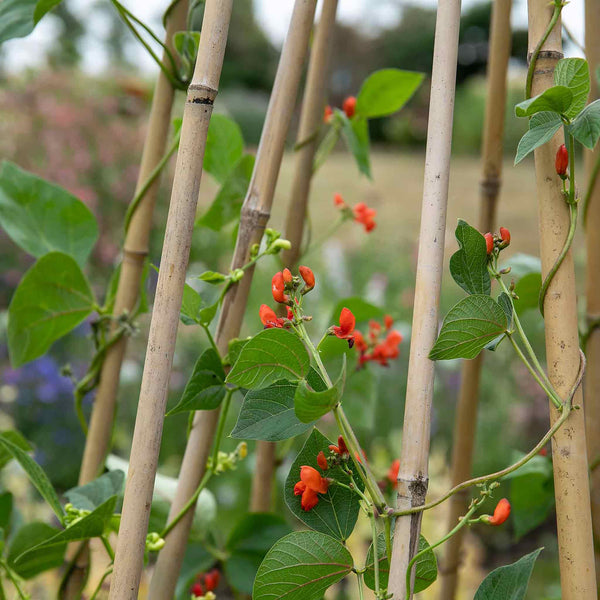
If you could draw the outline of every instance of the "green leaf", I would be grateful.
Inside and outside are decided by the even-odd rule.
[[[180,313],[180,319],[184,324],[189,325],[198,324],[200,321],[200,312],[203,305],[203,301],[200,295],[196,290],[186,283],[184,287],[181,310]]]
[[[178,31],[173,36],[173,41],[176,51],[182,58],[188,68],[190,68],[195,62],[199,46],[200,38],[200,32],[194,31]],[[215,117],[220,115],[214,115]]]
[[[303,433],[312,427],[313,423],[303,423],[296,416],[294,408],[294,400],[297,384],[282,380],[260,390],[252,390],[247,393],[241,407],[237,422],[230,436],[236,439],[261,440],[274,442],[291,438]]]
[[[600,100],[596,100],[587,106],[577,117],[571,124],[568,129],[572,136],[583,145],[589,149],[593,149],[597,142],[600,136]]]
[[[327,493],[318,495],[319,501],[316,506],[309,511],[304,511],[301,507],[301,496],[294,496],[294,486],[300,479],[300,467],[306,465],[319,469],[316,460],[318,453],[322,450],[326,456],[330,454],[328,446],[332,443],[315,428],[293,463],[285,483],[284,494],[286,503],[293,514],[311,528],[344,541],[351,535],[357,519],[359,510],[359,502],[357,494],[348,489],[333,484],[329,486]],[[327,470],[324,475],[334,478],[347,486],[350,478],[338,467]],[[362,488],[362,481],[356,476],[356,484]]]
[[[86,261],[98,237],[98,227],[94,215],[80,200],[62,188],[23,170],[11,163],[4,161],[0,171],[0,225],[17,245],[28,253],[37,258],[54,251],[62,252],[71,256],[82,266]]]
[[[558,61],[554,71],[554,84],[565,86],[572,90],[573,96],[572,104],[566,114],[570,118],[575,117],[586,105],[590,89],[590,79],[588,63],[584,58],[566,58]]]
[[[2,436],[25,452],[29,452],[33,451],[33,448],[27,440],[23,437],[21,433],[15,430],[8,430],[3,432],[2,431]],[[0,469],[10,462],[14,456],[9,451],[2,447],[0,447]]]
[[[0,527],[4,532],[8,529],[10,522],[12,514],[13,504],[13,498],[12,493],[8,492],[4,492],[0,494]]]
[[[204,158],[203,168],[215,178],[220,184],[224,184],[242,157],[244,142],[239,125],[233,120],[223,115],[215,114],[210,119]]]
[[[573,93],[568,87],[562,86],[553,86],[535,97],[528,99],[516,105],[515,110],[516,117],[528,117],[543,111],[548,111],[560,114],[566,114],[572,103],[573,99]]]
[[[113,496],[121,497],[123,490],[124,478],[124,472],[119,470],[114,470],[106,473],[94,480],[84,485],[72,488],[64,493],[65,496],[73,506],[79,509],[92,511]]]
[[[540,548],[526,555],[514,563],[498,568],[493,571],[485,578],[475,594],[474,600],[522,600],[525,596],[534,564],[542,548]]]
[[[67,546],[66,542],[54,545],[43,552],[35,552],[16,564],[16,559],[33,548],[48,541],[61,531],[42,522],[32,522],[21,527],[11,541],[8,552],[7,561],[10,567],[21,577],[25,579],[30,579],[48,570],[62,566]]]
[[[210,410],[218,407],[225,396],[226,390],[224,383],[225,373],[220,358],[213,348],[209,348],[199,357],[195,365],[191,376],[187,383],[179,403],[167,413],[167,416],[189,411],[202,410]]]
[[[11,436],[6,433],[0,433],[0,447],[14,457],[21,466],[29,478],[31,482],[46,501],[61,520],[63,516],[63,510],[56,492],[44,471],[28,454],[11,440]]]
[[[8,310],[8,344],[12,366],[16,368],[44,354],[56,340],[67,334],[86,318],[94,308],[94,297],[88,281],[73,258],[65,254],[53,252],[39,259],[25,274],[14,294]]]
[[[112,518],[114,509],[117,501],[117,496],[113,496],[106,501],[89,514],[74,523],[70,526],[38,544],[30,548],[16,557],[15,562],[18,565],[24,562],[35,560],[51,549],[56,546],[60,546],[66,542],[79,541],[101,536]]]
[[[539,305],[539,297],[541,289],[542,281],[541,273],[530,273],[520,278],[515,287],[515,292],[519,298],[514,300],[515,309],[519,315],[525,311],[531,309],[537,309]]]
[[[216,316],[219,307],[221,302],[221,297],[214,303],[204,308],[200,309],[198,317],[199,323],[204,326],[208,326]]]
[[[300,381],[296,389],[294,400],[295,414],[302,423],[310,423],[314,422],[332,410],[341,400],[344,389],[346,374],[346,355],[343,355],[343,360],[341,372],[338,378],[333,386],[321,391],[316,391],[310,387],[309,383],[304,379]]]
[[[536,114],[532,117],[529,123],[529,129],[523,136],[519,142],[514,163],[515,165],[522,161],[526,156],[540,146],[548,142],[560,128],[562,125],[562,121],[559,115],[555,113],[544,111]]]
[[[507,320],[505,312],[495,300],[486,295],[474,294],[458,302],[449,312],[444,320],[439,336],[429,355],[430,360],[444,360],[458,358],[474,359],[484,347],[492,340],[506,331],[507,327]]]
[[[451,256],[449,265],[451,274],[456,283],[469,294],[484,294],[489,295],[491,291],[491,282],[487,267],[488,259],[485,238],[481,233],[464,221],[459,219],[455,233],[460,249]]]
[[[326,133],[323,137],[316,150],[313,165],[313,174],[323,165],[328,157],[335,147],[341,135],[341,120],[336,116],[336,121],[329,127]]]
[[[342,134],[354,158],[360,173],[362,173],[372,180],[369,152],[369,147],[370,143],[368,125],[367,119],[356,115],[353,119],[349,119],[342,112],[340,116],[342,124]]]
[[[437,561],[434,552],[431,551],[424,554],[421,558],[416,561],[415,569],[415,578],[413,592],[418,593],[430,586],[437,578]],[[389,575],[389,564],[387,556],[385,538],[383,533],[379,533],[378,538],[379,570],[380,584],[380,588],[387,588]],[[371,544],[368,551],[366,561],[366,570],[364,576],[365,585],[371,590],[375,590],[374,566],[373,545]],[[424,536],[420,535],[419,539],[418,552],[422,551],[430,546]]]
[[[328,588],[349,574],[353,566],[352,556],[344,546],[330,536],[314,531],[301,531],[292,533],[278,541],[268,553],[258,569],[253,591],[253,600],[307,600],[320,599]]]
[[[232,366],[236,362],[245,344],[252,338],[248,337],[243,339],[235,338],[229,340],[228,345],[228,352],[226,356],[223,360],[224,366]]]
[[[373,73],[364,81],[357,97],[356,111],[357,115],[367,118],[375,118],[389,115],[401,109],[412,96],[421,84],[424,78],[424,74],[416,72],[406,71],[398,69],[383,69]]]
[[[251,594],[258,569],[266,554],[277,541],[291,532],[291,528],[282,517],[276,515],[256,513],[243,516],[233,529],[226,544],[226,549],[229,554],[224,566],[225,573],[228,583],[239,592],[243,594]]]
[[[249,389],[259,389],[264,388],[281,379],[296,381],[305,377],[310,366],[310,358],[304,345],[296,335],[286,330],[277,328],[271,328],[262,331],[249,340],[242,350],[238,359],[227,377],[227,382]]]
[[[211,284],[218,285],[226,281],[228,276],[218,272],[211,271],[207,271],[198,276],[198,280],[204,281]]]
[[[37,24],[46,13],[61,2],[61,0],[3,0],[0,3],[0,44],[7,40],[21,37],[25,37],[31,33]]]
[[[497,301],[504,311],[506,315],[507,319],[507,326],[510,327],[512,321],[513,311],[513,307],[512,302],[509,296],[503,291],[498,297]]]
[[[215,231],[219,231],[225,226],[238,218],[244,197],[245,197],[251,178],[255,160],[254,155],[245,154],[238,162],[223,184],[213,202],[207,212],[197,220],[196,225],[207,227]]]

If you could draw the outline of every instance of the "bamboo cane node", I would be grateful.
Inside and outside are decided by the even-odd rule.
[[[552,61],[556,61],[560,60],[565,57],[562,52],[550,50],[544,50],[540,51],[537,57],[537,62],[544,59]],[[554,72],[554,64],[552,64],[552,68],[536,70],[535,73],[537,74],[550,72]],[[530,64],[533,52],[529,52],[527,58],[527,63]]]
[[[188,103],[199,104],[213,105],[218,92],[218,90],[202,84],[191,84],[188,88],[188,94],[187,101]]]
[[[416,507],[424,505],[426,496],[428,489],[428,478],[420,474],[415,477],[398,479],[398,496],[407,499],[411,507]]]
[[[501,179],[496,176],[488,176],[480,182],[480,186],[481,192],[484,196],[489,197],[495,197],[498,195],[501,185]]]
[[[123,262],[132,263],[138,265],[143,263],[148,255],[148,250],[133,250],[125,248],[123,250]]]

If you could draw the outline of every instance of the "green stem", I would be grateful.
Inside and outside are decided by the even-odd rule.
[[[600,172],[600,151],[597,155],[589,180],[585,196],[583,202],[583,221],[584,225],[586,225],[589,206],[591,201],[591,197],[595,188]]]
[[[554,424],[532,450],[512,465],[494,473],[468,480],[457,485],[451,489],[437,500],[420,506],[394,512],[394,516],[403,516],[431,509],[441,504],[450,497],[459,492],[472,486],[499,479],[515,471],[534,457],[542,449],[565,422],[569,416],[572,409],[570,402],[566,402],[560,416]],[[576,388],[576,386],[571,394],[571,398]]]
[[[363,573],[359,571],[356,571],[357,581],[358,588],[359,600],[364,600],[363,579]]]
[[[506,333],[517,354],[531,374],[540,386],[549,397],[557,409],[562,409],[562,402],[557,396],[553,389],[548,387],[542,380],[538,374],[529,362],[519,346],[515,341],[511,333]]]
[[[113,572],[113,567],[109,566],[103,574],[100,580],[91,597],[90,596],[90,600],[95,600],[97,597],[102,588],[102,586],[107,577]]]
[[[212,348],[220,358],[220,354],[213,336],[211,332],[210,333],[209,325],[203,324],[201,324],[206,334],[210,344]]]
[[[188,500],[181,510],[172,521],[168,523],[161,533],[159,534],[161,538],[165,538],[175,526],[196,503],[201,492],[206,486],[210,479],[215,474],[219,449],[227,415],[229,408],[232,394],[238,388],[231,388],[227,390],[219,418],[212,457],[212,469],[207,469],[200,483],[193,494]]]
[[[470,517],[478,508],[478,503],[474,503],[464,517],[459,522],[449,533],[437,542],[422,550],[415,555],[408,564],[406,575],[406,600],[410,600],[411,594],[411,579],[412,569],[417,560],[423,555],[444,543],[454,535],[467,524]]]
[[[2,583],[2,579],[0,577],[0,600],[7,600],[6,594]]]
[[[114,552],[110,543],[108,539],[103,535],[104,536],[100,536],[100,538],[105,549],[112,563],[113,561],[114,563],[115,556]]]
[[[384,520],[385,533],[386,551],[388,562],[390,562],[392,554],[391,531],[391,520],[388,516]]]
[[[531,56],[527,74],[525,95],[525,99],[531,98],[532,86],[536,63],[541,50],[543,46],[559,19],[563,6],[562,0],[554,0],[554,10],[550,21],[542,37],[533,51]]]
[[[570,224],[568,234],[562,249],[554,264],[545,279],[540,290],[539,303],[539,309],[543,317],[544,315],[544,301],[549,285],[557,272],[570,249],[575,235],[577,220],[577,203],[573,203],[569,204],[570,220]]]
[[[127,209],[124,220],[124,224],[125,232],[127,232],[132,218],[136,210],[149,189],[158,177],[170,158],[178,148],[180,139],[180,132],[177,131],[170,146],[159,162],[154,168],[140,189],[133,198]]]
[[[9,579],[16,590],[20,600],[29,600],[30,596],[24,592],[22,590],[18,579],[4,559],[0,563],[0,564],[4,569]]]
[[[380,590],[379,556],[378,547],[378,537],[377,530],[374,513],[371,510],[370,518],[371,522],[373,555],[374,563],[374,571],[375,593],[376,599],[379,599],[381,595]]]

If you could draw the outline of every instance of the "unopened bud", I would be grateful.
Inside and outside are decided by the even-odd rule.
[[[569,156],[568,151],[564,143],[559,148],[556,155],[555,164],[556,171],[560,178],[565,180],[567,176],[566,173],[569,162]]]

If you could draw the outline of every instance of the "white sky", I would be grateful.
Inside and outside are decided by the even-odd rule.
[[[340,21],[357,26],[367,32],[375,31],[379,28],[393,25],[398,20],[402,4],[408,4],[408,0],[339,0],[338,14]],[[15,71],[27,66],[35,66],[43,63],[45,49],[57,35],[57,23],[46,16],[31,35],[23,40],[14,40],[4,44],[7,54],[6,62],[8,70]],[[108,25],[101,15],[89,10],[96,0],[69,0],[69,6],[79,15],[88,21],[88,28],[92,33],[86,38],[83,59],[83,69],[93,73],[101,71],[106,65],[106,56],[103,49],[102,38]],[[258,21],[276,45],[281,44],[286,33],[293,5],[293,0],[254,0]],[[170,0],[120,0],[137,16],[152,25],[156,31],[162,33],[159,23],[159,15]],[[571,0],[563,10],[563,21],[579,42],[583,45],[584,23],[584,0]],[[150,74],[156,69],[154,64],[132,38],[130,46],[130,53],[138,63],[141,70]],[[515,0],[511,19],[514,26],[525,27],[527,19],[526,0]],[[414,0],[410,3],[433,7],[437,4],[436,0]],[[566,50],[568,55],[580,55],[579,51],[572,46]],[[478,0],[463,0],[463,7],[469,7]]]

